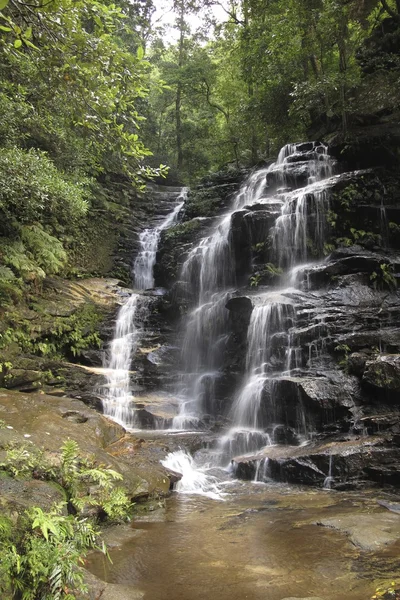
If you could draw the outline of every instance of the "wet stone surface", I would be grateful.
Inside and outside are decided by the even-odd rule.
[[[132,538],[124,534],[122,544],[110,550],[114,565],[107,564],[100,555],[92,555],[88,567],[97,577],[115,585],[132,586],[144,594],[144,600],[163,600],[171,595],[176,600],[203,600],[217,597],[223,600],[285,600],[289,599],[368,600],[374,593],[376,586],[400,577],[400,517],[379,506],[373,493],[347,493],[315,491],[292,487],[233,482],[226,486],[224,501],[213,501],[207,498],[178,495],[168,500],[166,510],[139,519],[132,524]]]

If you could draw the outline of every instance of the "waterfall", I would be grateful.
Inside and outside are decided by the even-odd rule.
[[[148,316],[148,298],[139,293],[133,293],[121,307],[118,312],[113,336],[104,360],[106,382],[101,388],[104,414],[128,428],[134,428],[138,426],[131,388],[131,364],[143,332],[143,327]],[[177,204],[167,215],[160,224],[153,228],[146,229],[139,234],[140,249],[134,264],[134,275],[136,288],[140,291],[154,287],[154,278],[153,271],[161,232],[175,223],[187,196],[187,189],[184,187],[176,199]]]
[[[177,199],[178,203],[176,207],[167,216],[160,225],[153,228],[145,228],[139,235],[139,241],[140,249],[135,261],[133,270],[135,287],[140,290],[146,290],[154,287],[154,280],[153,269],[156,261],[156,257],[160,236],[162,231],[168,228],[175,223],[187,197],[187,188],[183,188]]]
[[[268,168],[252,174],[233,199],[233,208],[219,219],[211,234],[201,239],[200,243],[192,249],[182,267],[181,278],[185,288],[193,294],[197,300],[196,305],[190,313],[186,321],[182,350],[183,373],[178,392],[180,399],[180,408],[179,415],[173,419],[173,428],[182,429],[202,427],[202,418],[213,411],[214,393],[227,336],[228,312],[225,307],[235,284],[235,266],[230,237],[232,214],[247,204],[255,203],[261,196],[266,184],[265,178]]]
[[[257,299],[261,304],[254,306],[251,316],[247,334],[246,372],[242,386],[237,395],[230,413],[230,418],[234,426],[222,438],[220,443],[223,460],[231,456],[251,452],[272,443],[270,434],[264,431],[264,416],[261,412],[261,402],[267,396],[270,403],[268,412],[269,416],[274,415],[273,394],[269,394],[268,383],[279,377],[284,369],[290,371],[293,360],[296,354],[290,344],[290,335],[281,340],[281,333],[286,331],[293,324],[294,316],[294,309],[290,302],[285,296],[275,292],[271,292],[263,295]],[[274,337],[280,335],[279,351],[280,357],[275,352]]]
[[[138,324],[137,317],[140,295],[134,293],[120,309],[118,313],[113,338],[109,347],[109,358],[105,365],[107,382],[103,387],[103,402],[104,414],[112,418],[123,426],[130,427],[134,426],[132,406],[132,398],[130,380],[130,371],[132,358],[135,354],[141,333],[141,328]]]
[[[182,356],[183,374],[180,389],[181,402],[179,415],[175,418],[173,426],[179,429],[205,427],[216,413],[215,404],[229,325],[229,316],[225,304],[234,294],[236,284],[234,254],[231,241],[231,223],[233,214],[247,205],[258,203],[278,207],[279,213],[271,230],[272,252],[275,264],[286,270],[286,287],[251,297],[253,307],[247,332],[247,346],[244,375],[227,416],[232,425],[222,436],[219,443],[219,461],[224,464],[236,455],[254,452],[274,442],[274,433],[281,431],[282,409],[277,405],[276,390],[281,377],[289,377],[302,367],[301,348],[292,333],[296,320],[294,295],[299,294],[298,281],[305,263],[323,256],[329,206],[329,195],[326,182],[332,177],[334,164],[325,145],[317,142],[304,144],[290,144],[281,149],[276,163],[251,175],[233,200],[231,210],[221,217],[209,235],[203,238],[190,252],[182,268],[181,279],[189,299],[194,297],[198,300],[185,322]],[[298,414],[298,432],[307,435],[308,427],[303,408],[299,401]]]

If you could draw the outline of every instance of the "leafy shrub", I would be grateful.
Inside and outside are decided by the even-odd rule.
[[[91,347],[100,347],[101,339],[98,332],[99,324],[104,318],[102,313],[94,305],[86,304],[69,318],[61,317],[55,317],[52,322],[51,331],[46,334],[42,333],[40,324],[36,327],[28,320],[17,321],[0,333],[0,348],[5,348],[14,343],[18,344],[22,352],[26,352],[48,357],[69,356],[79,356],[84,349]]]
[[[26,444],[9,448],[6,461],[0,467],[15,477],[33,477],[54,480],[63,487],[67,501],[56,504],[47,512],[39,507],[31,507],[15,520],[0,515],[0,592],[2,598],[25,600],[75,600],[77,592],[80,598],[87,589],[83,582],[83,574],[80,568],[88,551],[94,549],[107,553],[105,545],[98,542],[99,531],[93,523],[79,514],[84,510],[95,509],[98,516],[116,519],[125,518],[132,505],[123,487],[114,487],[116,481],[123,479],[121,475],[109,468],[79,457],[81,453],[77,442],[68,439],[61,448],[61,458],[59,467],[47,463],[43,452],[34,446]]]
[[[71,219],[77,219],[85,215],[88,209],[88,204],[85,198],[85,190],[83,184],[75,184],[63,176],[57,169],[45,153],[33,149],[26,151],[16,148],[2,149],[0,156],[0,213],[2,217],[2,229],[9,228],[13,231],[17,222],[22,224],[43,223],[54,224],[56,218],[59,223],[68,224]]]
[[[29,508],[16,526],[8,517],[0,516],[0,591],[7,597],[28,600],[76,600],[75,592],[85,592],[87,588],[83,582],[83,574],[79,567],[84,561],[84,557],[90,549],[100,550],[106,554],[106,546],[97,544],[98,530],[88,521],[63,514],[64,504],[60,502],[47,512],[38,507]]]
[[[131,507],[131,503],[124,489],[120,487],[115,487],[115,481],[122,481],[122,477],[118,472],[103,466],[96,466],[93,462],[80,458],[80,450],[78,444],[72,440],[67,440],[62,447],[60,474],[60,482],[66,493],[70,509],[77,511],[93,508],[99,509],[100,513],[112,519],[124,518]],[[92,488],[92,493],[84,491]]]

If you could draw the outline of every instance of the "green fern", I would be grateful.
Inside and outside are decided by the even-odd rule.
[[[13,271],[8,267],[4,266],[0,266],[0,280],[9,281],[15,280],[17,278],[16,277]]]
[[[25,226],[21,227],[21,238],[28,253],[32,255],[36,263],[48,274],[55,274],[63,267],[67,259],[67,255],[61,242],[56,238],[46,232],[40,224]]]
[[[88,521],[63,514],[65,504],[55,504],[47,513],[37,506],[25,511],[22,527],[16,528],[8,518],[0,518],[0,592],[5,596],[19,598],[23,600],[76,600],[76,593],[83,594],[87,589],[83,582],[83,574],[79,567],[83,563],[88,550],[95,549],[108,554],[104,543],[100,545],[97,541],[99,533]]]
[[[29,256],[25,247],[22,241],[16,241],[4,240],[0,245],[0,252],[2,256],[2,259],[6,266],[13,267],[18,274],[25,280],[31,279],[34,277],[41,279],[45,278],[45,271],[37,264],[32,260],[32,256]]]
[[[114,487],[115,482],[123,479],[121,474],[111,469],[80,458],[80,450],[78,444],[73,440],[66,440],[61,449],[61,482],[66,492],[69,504],[77,511],[81,511],[87,508],[97,508],[112,519],[124,518],[133,505],[122,487]]]

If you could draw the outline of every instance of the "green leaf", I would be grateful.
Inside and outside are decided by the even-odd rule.
[[[0,0],[0,10],[2,10],[8,5],[9,1],[10,0]]]
[[[142,46],[139,46],[136,54],[138,59],[141,60],[143,59],[144,55],[144,50]]]
[[[10,32],[12,31],[12,28],[0,25],[0,29],[1,31]]]
[[[14,42],[14,47],[17,49],[21,47],[22,45],[22,40],[20,39],[16,39]]]
[[[36,50],[39,50],[39,48],[33,44],[33,43],[28,40],[24,38],[24,40],[23,40],[26,46],[30,47]]]

